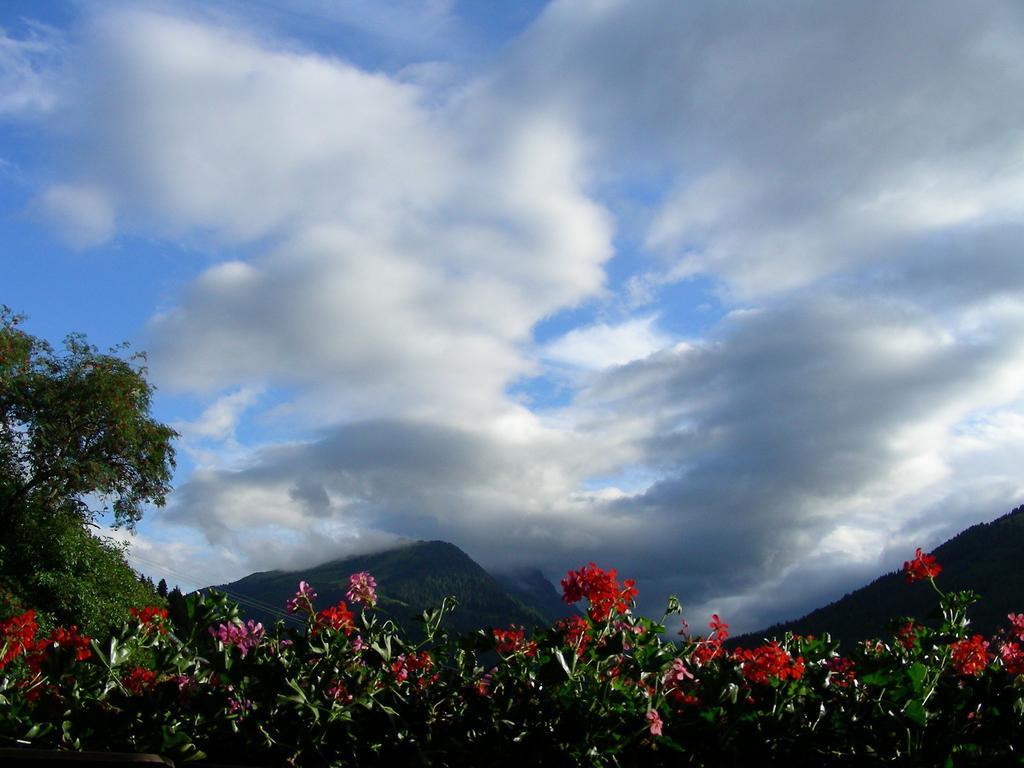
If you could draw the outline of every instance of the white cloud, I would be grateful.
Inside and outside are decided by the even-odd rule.
[[[175,428],[187,437],[202,439],[225,440],[234,438],[237,424],[242,413],[257,401],[261,393],[258,387],[246,387],[225,395],[218,399],[204,410],[200,417],[193,421],[176,423]]]
[[[53,111],[58,101],[53,73],[56,71],[55,62],[59,61],[62,51],[62,43],[55,31],[40,25],[30,25],[26,36],[19,38],[12,37],[4,29],[0,29],[0,118],[37,117]]]
[[[662,254],[677,277],[705,271],[725,279],[734,295],[749,298],[798,287],[889,255],[891,248],[956,227],[1016,222],[1024,209],[1024,141],[1020,50],[1024,21],[1019,4],[992,0],[966,7],[954,0],[929,3],[831,4],[754,2],[738,7],[712,2],[555,2],[517,45],[518,57],[507,73],[508,90],[579,119],[604,143],[608,177],[667,179],[668,192],[648,231],[648,245]]]
[[[215,241],[256,245],[255,258],[212,266],[187,289],[179,305],[153,319],[152,370],[162,385],[209,392],[244,386],[254,379],[301,388],[303,411],[317,419],[408,412],[424,415],[462,411],[466,420],[504,416],[511,407],[503,392],[508,382],[534,369],[526,349],[533,325],[548,314],[597,294],[603,287],[602,263],[611,255],[611,224],[605,211],[586,196],[582,144],[572,127],[541,114],[507,115],[487,93],[448,106],[435,104],[420,87],[363,71],[341,60],[281,48],[236,29],[161,14],[117,13],[96,21],[91,45],[80,56],[88,75],[76,120],[89,161],[87,183],[117,205],[118,218],[134,229],[153,227],[178,235],[209,234]]]
[[[545,345],[541,354],[547,360],[587,370],[598,370],[627,363],[647,356],[670,345],[671,338],[657,330],[655,317],[633,319],[611,327],[603,323],[573,330]]]
[[[43,214],[58,230],[62,238],[75,248],[90,248],[103,244],[115,234],[115,210],[104,191],[94,186],[66,184],[58,184],[47,189],[39,200],[39,205]]]

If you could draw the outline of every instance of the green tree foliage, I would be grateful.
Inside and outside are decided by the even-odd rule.
[[[0,585],[25,603],[62,623],[74,624],[100,635],[110,623],[124,621],[129,606],[154,601],[154,585],[141,582],[125,561],[123,547],[93,535],[88,528],[101,512],[111,512],[114,524],[133,530],[147,504],[162,505],[169,490],[174,461],[172,443],[176,432],[150,417],[152,387],[146,380],[141,355],[121,356],[118,348],[104,355],[79,335],[68,335],[60,352],[19,328],[22,318],[0,306]]]
[[[139,354],[124,359],[116,354],[101,354],[80,335],[68,335],[60,355],[45,342],[19,329],[20,318],[5,307],[0,308],[0,522],[9,525],[35,510],[74,512],[85,522],[93,518],[97,511],[88,506],[87,498],[98,498],[112,510],[116,524],[132,528],[141,518],[144,503],[162,505],[168,492],[174,463],[171,441],[175,431],[150,417],[152,387],[147,383]]]
[[[129,621],[129,607],[147,605],[159,602],[151,583],[141,580],[127,564],[123,546],[111,540],[94,536],[74,517],[59,514],[50,516],[36,515],[18,524],[18,538],[0,543],[0,587],[37,609],[44,624],[75,625],[91,636],[106,637],[110,627]]]

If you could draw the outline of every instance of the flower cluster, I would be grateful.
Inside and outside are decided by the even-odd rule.
[[[593,620],[599,622],[606,621],[613,612],[622,613],[626,612],[637,593],[634,580],[626,579],[621,586],[617,579],[617,571],[613,569],[605,571],[592,562],[576,571],[569,571],[561,581],[564,602],[571,604],[587,598],[590,604],[588,613]]]
[[[91,637],[79,634],[77,626],[73,626],[69,628],[59,627],[53,630],[50,635],[37,641],[30,652],[26,657],[26,662],[33,672],[39,672],[43,663],[49,655],[56,653],[63,649],[70,657],[77,661],[83,661],[88,659],[93,655],[90,647]]]
[[[999,656],[1003,669],[1010,675],[1015,677],[1020,675],[1024,675],[1024,649],[1019,642],[1011,641],[1009,642],[1003,642],[999,647]]]
[[[750,682],[762,685],[770,685],[773,681],[800,680],[804,671],[804,657],[793,658],[775,640],[754,649],[737,649],[733,655],[735,660],[741,663],[741,674]]]
[[[157,673],[153,670],[139,666],[135,666],[128,671],[121,679],[121,683],[128,692],[133,695],[139,696],[153,689],[156,683]]]
[[[243,717],[253,709],[253,703],[250,699],[237,695],[232,694],[228,699],[228,714]],[[233,694],[233,690],[230,685],[229,689]]]
[[[377,600],[376,589],[377,585],[376,580],[369,572],[364,571],[350,575],[349,580],[349,585],[346,595],[351,602],[356,605],[364,605],[370,607],[375,607]]]
[[[708,637],[697,642],[690,657],[690,663],[698,667],[703,666],[715,660],[724,654],[723,643],[729,637],[728,624],[722,622],[718,614],[713,614],[709,626],[711,632]]]
[[[421,689],[425,688],[439,679],[439,675],[433,672],[433,659],[427,651],[399,655],[391,665],[391,670],[395,680],[400,683],[409,683]]]
[[[288,613],[293,614],[302,611],[312,615],[314,611],[313,606],[313,602],[318,595],[306,581],[300,581],[296,592],[293,598],[289,599],[286,605]]]
[[[938,575],[942,570],[942,566],[937,563],[936,559],[933,555],[923,553],[921,548],[917,548],[914,559],[910,561],[905,561],[903,568],[907,583],[913,583],[922,580],[931,579]]]
[[[34,639],[38,628],[33,609],[0,622],[0,670],[26,651],[31,651],[34,647]]]
[[[662,675],[662,687],[666,696],[678,705],[692,705],[698,703],[698,697],[687,689],[690,683],[696,679],[694,674],[686,665],[683,659],[677,657],[672,660],[670,668]]]
[[[32,746],[114,750],[156,747],[185,762],[201,753],[210,761],[275,765],[474,765],[489,757],[503,764],[533,759],[568,765],[803,765],[808,755],[827,756],[833,765],[859,765],[866,755],[900,755],[908,765],[942,764],[950,754],[970,754],[979,764],[1004,765],[1017,756],[1024,687],[1024,614],[1009,614],[1009,626],[989,640],[969,633],[965,610],[970,593],[947,595],[935,584],[943,624],[934,630],[903,619],[894,626],[895,640],[871,639],[840,656],[838,640],[789,634],[751,649],[726,650],[729,626],[714,614],[707,634],[667,643],[664,624],[630,613],[633,585],[591,564],[566,576],[566,597],[590,600],[589,612],[568,617],[547,630],[513,625],[450,641],[442,627],[445,608],[429,614],[422,639],[414,641],[370,610],[370,574],[354,574],[348,583],[358,599],[316,612],[313,589],[303,582],[292,603],[305,619],[303,630],[280,623],[268,634],[255,622],[240,623],[238,608],[224,595],[206,593],[192,597],[178,633],[145,630],[164,622],[159,610],[139,609],[108,646],[59,627],[41,641],[31,612],[0,622],[0,654],[20,661],[0,676],[0,739],[29,741]],[[210,653],[210,640],[194,643],[198,631],[242,652]],[[486,655],[496,650],[503,660],[496,664]],[[671,600],[665,617],[681,609]],[[921,555],[924,569],[939,567]],[[352,615],[354,602],[368,607]]]
[[[1006,617],[1010,620],[1011,628],[1010,632],[1018,641],[1024,641],[1024,614],[1017,614],[1011,613]]]
[[[151,606],[140,609],[134,607],[129,609],[131,614],[143,628],[143,634],[147,635],[156,632],[160,634],[166,634],[168,630],[165,623],[168,616],[168,612],[166,608]]]
[[[838,656],[830,658],[826,661],[825,666],[828,671],[828,683],[839,688],[846,688],[854,684],[856,680],[856,664],[850,659],[845,657]]]
[[[589,640],[589,624],[584,618],[578,615],[574,615],[560,621],[554,626],[560,631],[564,633],[564,640],[565,644],[574,649],[578,657],[582,658],[586,651]]]
[[[918,641],[918,636],[919,628],[914,621],[911,620],[903,624],[897,632],[896,637],[899,643],[907,650],[911,650]]]
[[[525,640],[525,630],[521,627],[510,626],[509,630],[493,629],[492,633],[496,643],[496,649],[499,654],[513,654],[522,651],[528,657],[534,657],[537,653],[537,642]]]
[[[240,650],[243,658],[252,650],[258,647],[266,634],[262,624],[250,620],[245,623],[224,623],[215,628],[210,626],[209,632],[216,640],[226,646],[235,646]]]
[[[343,682],[335,680],[326,692],[328,697],[332,700],[342,704],[347,704],[352,702],[354,697],[347,689]]]
[[[323,610],[316,614],[313,632],[315,634],[325,629],[330,629],[343,632],[348,636],[355,628],[353,622],[353,615],[344,602],[340,600],[337,605]]]
[[[976,633],[973,637],[954,642],[951,646],[951,662],[956,673],[962,676],[976,676],[983,672],[989,661],[989,655],[987,650],[989,643],[980,635]]]

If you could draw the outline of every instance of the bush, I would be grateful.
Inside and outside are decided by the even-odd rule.
[[[347,601],[317,611],[314,589],[303,582],[287,609],[306,618],[304,631],[243,622],[236,605],[220,594],[190,596],[173,632],[161,607],[141,608],[106,644],[90,641],[72,628],[39,636],[31,610],[0,623],[0,736],[9,743],[43,747],[161,752],[180,760],[205,760],[258,765],[548,765],[668,765],[859,764],[954,765],[1005,763],[1016,758],[1024,709],[1024,616],[1011,615],[1008,628],[989,640],[969,633],[965,609],[976,597],[968,593],[944,594],[934,582],[939,566],[921,553],[905,567],[909,579],[928,580],[935,588],[943,623],[928,629],[906,618],[895,622],[892,639],[867,641],[843,657],[829,637],[786,637],[752,648],[725,650],[728,626],[714,616],[707,635],[667,641],[665,620],[680,609],[673,599],[660,623],[631,613],[634,585],[593,564],[569,573],[562,583],[567,601],[588,600],[588,611],[528,638],[521,628],[483,630],[452,640],[439,628],[451,601],[422,616],[424,641],[410,644],[392,622],[376,619],[373,578],[354,574]]]

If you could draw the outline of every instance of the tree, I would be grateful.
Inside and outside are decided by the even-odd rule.
[[[171,442],[177,433],[150,417],[152,388],[145,379],[144,357],[137,354],[123,359],[117,353],[101,354],[78,333],[65,338],[63,354],[56,353],[47,343],[20,330],[21,318],[5,307],[0,307],[0,529],[8,531],[17,521],[34,512],[75,514],[84,522],[91,522],[98,513],[87,504],[93,498],[113,510],[115,524],[132,529],[142,516],[144,504],[164,505],[175,461]]]
[[[129,608],[162,603],[152,585],[139,577],[126,561],[126,544],[94,535],[72,515],[33,516],[17,525],[17,538],[0,543],[0,591],[11,594],[28,607],[34,608],[44,624],[75,625],[91,637],[105,638],[111,626],[129,620]]]
[[[177,433],[150,417],[152,387],[146,382],[142,355],[120,356],[123,347],[102,355],[80,335],[68,335],[59,354],[44,341],[25,333],[19,326],[23,319],[0,305],[0,588],[39,612],[44,619],[75,625],[101,637],[110,624],[126,620],[129,608],[161,601],[151,580],[141,580],[125,561],[125,544],[93,535],[89,529],[101,510],[113,511],[113,524],[133,530],[147,504],[164,504],[175,460],[171,441]]]

